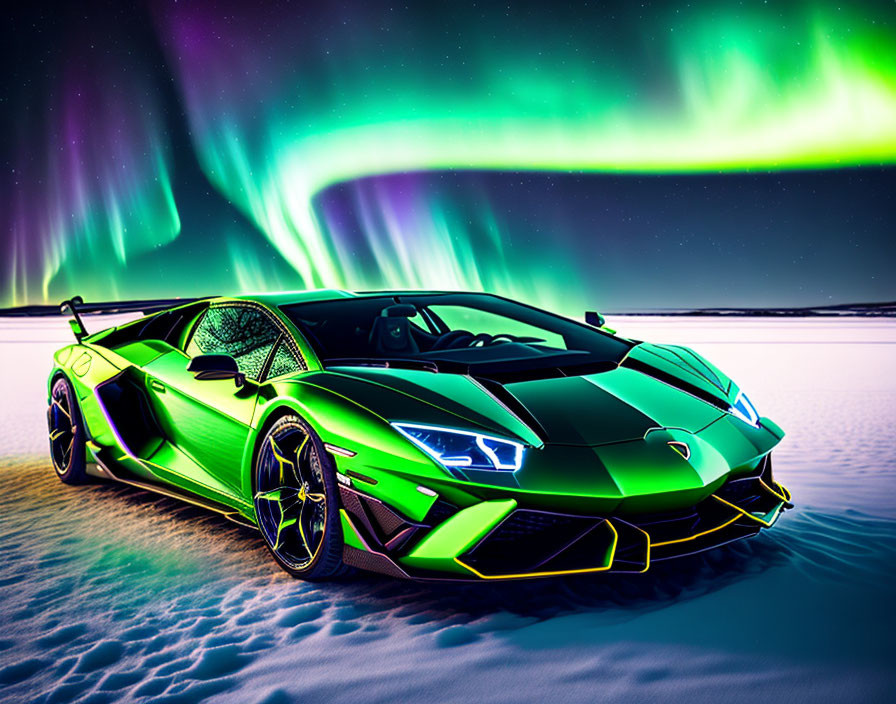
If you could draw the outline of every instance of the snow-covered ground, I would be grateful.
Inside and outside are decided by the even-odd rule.
[[[291,702],[524,701],[730,702],[892,701],[896,689],[892,637],[896,620],[893,591],[896,555],[896,320],[617,318],[608,323],[629,337],[690,344],[739,381],[757,406],[789,432],[775,456],[776,475],[792,490],[797,506],[772,530],[752,540],[675,563],[662,563],[643,576],[597,576],[499,585],[429,586],[364,576],[340,583],[305,584],[278,573],[254,532],[173,501],[116,485],[69,488],[56,481],[45,453],[45,382],[51,351],[69,338],[64,320],[0,320],[0,429],[0,700],[13,701]]]

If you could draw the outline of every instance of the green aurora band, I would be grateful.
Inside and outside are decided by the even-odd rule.
[[[289,18],[289,11],[219,16],[195,6],[171,6],[157,14],[159,33],[186,110],[193,146],[205,176],[222,195],[241,210],[289,265],[287,275],[272,273],[257,250],[227,239],[232,278],[219,283],[242,289],[406,287],[488,289],[552,307],[570,308],[566,294],[577,282],[556,274],[539,282],[504,264],[511,237],[484,202],[476,227],[493,234],[489,257],[466,234],[466,219],[432,193],[413,193],[415,217],[399,217],[368,201],[371,246],[378,267],[360,262],[314,203],[329,186],[373,175],[434,170],[672,173],[835,168],[896,163],[896,36],[890,15],[838,8],[827,2],[765,10],[721,7],[706,2],[688,10],[654,10],[646,20],[616,24],[598,10],[530,9],[513,18],[498,10],[420,7],[392,13],[370,9]],[[63,248],[46,262],[40,294],[44,298],[68,265]],[[35,291],[12,280],[13,301],[35,296]],[[54,234],[54,241],[69,241],[73,233]]]
[[[321,56],[302,56],[292,70],[278,73],[274,65],[253,66],[255,73],[274,78],[248,102],[242,89],[240,110],[227,110],[227,95],[246,83],[239,75],[247,66],[223,60],[235,40],[221,24],[205,24],[206,35],[180,43],[178,68],[203,167],[210,180],[244,210],[300,275],[302,286],[488,288],[514,295],[533,290],[500,268],[501,257],[478,257],[443,205],[420,198],[423,214],[409,228],[380,239],[374,251],[383,275],[374,281],[360,277],[351,251],[341,248],[312,206],[314,195],[331,185],[374,174],[439,169],[554,170],[668,172],[837,167],[896,161],[896,58],[892,37],[870,23],[812,10],[783,26],[777,18],[760,13],[698,14],[675,21],[655,43],[670,67],[650,80],[663,82],[660,90],[638,83],[611,55],[589,45],[587,25],[576,29],[576,43],[563,43],[565,31],[545,36],[535,45],[517,41],[514,24],[493,23],[464,42],[464,60],[438,71],[447,46],[425,46],[429,39],[402,26],[374,29],[366,41],[341,37],[356,52],[321,64]],[[303,62],[315,66],[328,85],[302,79]],[[384,57],[380,43],[388,33],[400,38]],[[440,27],[452,20],[439,15],[428,20]],[[209,79],[208,66],[222,68]],[[415,65],[407,57],[427,57]],[[254,284],[265,289],[264,276]]]

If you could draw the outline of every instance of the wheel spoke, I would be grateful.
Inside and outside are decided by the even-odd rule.
[[[305,482],[299,470],[301,453],[303,449],[308,441],[308,435],[305,435],[299,445],[295,452],[295,462],[293,465],[293,474],[299,486],[303,486]]]
[[[276,541],[273,549],[277,550],[281,549],[282,545],[283,533],[285,529],[290,527],[298,522],[298,517],[286,518],[281,515],[281,519],[278,524],[277,528]]]
[[[313,555],[309,546],[309,542],[305,534],[303,523],[301,519],[301,511],[300,515],[296,522],[297,522],[299,535],[302,545],[309,557]]]
[[[300,507],[304,502],[304,495],[299,494],[289,503],[281,503],[281,510],[285,512],[290,511],[297,507]]]
[[[71,421],[71,415],[61,403],[60,399],[53,398],[51,403],[51,407],[55,406],[57,408]]]
[[[66,465],[68,464],[68,459],[70,456],[74,441],[74,434],[71,438],[68,445],[64,451],[63,449],[63,459]]]
[[[258,499],[272,501],[279,503],[283,500],[284,497],[290,494],[298,494],[298,490],[293,487],[283,486],[279,486],[273,489],[256,493],[254,498]]]
[[[284,452],[280,448],[273,436],[271,439],[271,449],[274,457],[278,463],[279,467],[279,484],[284,485],[286,482],[285,473],[286,475],[286,464],[293,468],[293,473],[295,473],[295,469],[291,461],[287,459]]]
[[[298,489],[292,487],[282,486],[271,490],[256,493],[255,498],[262,500],[272,501],[278,504],[282,510],[288,510],[294,506],[303,502],[305,498],[304,488]]]
[[[278,522],[274,550],[280,550],[283,544],[284,531],[299,522],[299,518],[304,502],[304,490],[285,486],[281,486],[271,490],[256,493],[255,499],[270,501],[278,505],[280,516]],[[299,528],[301,535],[301,524]]]

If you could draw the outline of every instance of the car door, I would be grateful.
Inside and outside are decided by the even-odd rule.
[[[246,302],[212,305],[197,323],[184,351],[175,349],[146,365],[148,395],[153,399],[154,410],[170,443],[168,469],[175,473],[174,481],[186,480],[216,492],[238,496],[241,483],[240,468],[257,400],[258,383],[270,362],[274,348],[282,332],[271,315],[258,306]],[[233,357],[247,381],[239,387],[233,379],[214,379],[198,380],[186,369],[190,359],[201,354],[225,354]],[[193,462],[181,462],[181,468],[169,466],[178,461],[181,453]]]

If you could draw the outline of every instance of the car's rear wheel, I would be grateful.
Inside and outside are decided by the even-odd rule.
[[[50,402],[47,414],[50,446],[50,453],[54,468],[61,481],[67,484],[82,484],[89,481],[89,477],[86,473],[85,440],[85,430],[81,418],[74,390],[67,379],[60,377],[54,383],[51,389]]]
[[[342,554],[343,542],[339,517],[339,505],[334,466],[320,439],[311,427],[298,416],[290,414],[279,418],[268,430],[261,441],[254,468],[254,502],[259,529],[275,561],[288,573],[299,578],[312,580],[333,577],[343,572]]]

